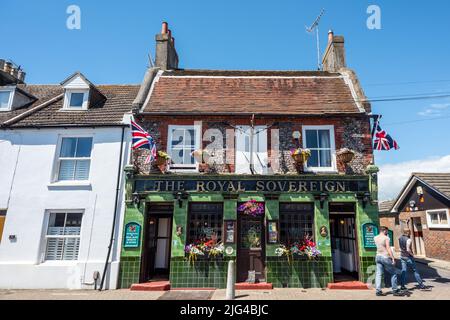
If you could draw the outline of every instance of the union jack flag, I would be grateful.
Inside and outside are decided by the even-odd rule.
[[[132,140],[132,150],[141,149],[145,149],[150,150],[150,154],[148,156],[145,161],[146,164],[152,161],[156,158],[156,144],[152,136],[133,120],[131,120]]]
[[[387,134],[385,130],[382,130],[380,126],[378,124],[375,135],[374,148],[374,149],[380,151],[388,151],[392,149],[399,150],[400,148],[398,144],[391,136]]]

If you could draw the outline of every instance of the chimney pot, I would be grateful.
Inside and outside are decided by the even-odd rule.
[[[161,34],[167,34],[168,32],[168,23],[166,22],[164,22],[162,23]]]
[[[169,40],[172,36],[172,32],[169,28],[168,30],[168,32]]]
[[[332,43],[333,42],[334,34],[333,30],[329,30],[328,35],[328,43]]]
[[[4,72],[8,73],[8,75],[11,71],[12,67],[12,63],[8,62],[6,62],[4,66]]]

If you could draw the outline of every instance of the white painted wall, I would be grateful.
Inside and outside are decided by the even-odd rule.
[[[0,130],[0,209],[7,209],[6,223],[0,245],[0,288],[6,289],[61,288],[77,289],[93,288],[93,271],[102,273],[107,252],[113,220],[122,128],[38,129]],[[67,210],[80,209],[84,211],[81,229],[81,240],[78,262],[48,262],[42,261],[45,250],[45,234],[47,226],[46,216],[48,210]],[[93,139],[89,186],[53,186],[51,182],[59,136],[92,135]],[[108,276],[105,283],[107,288],[113,289],[117,287],[123,218],[124,175],[122,175],[115,239]],[[124,136],[122,171],[124,166],[128,163],[131,135],[127,126]],[[9,235],[15,235],[17,239],[13,241],[9,240]]]

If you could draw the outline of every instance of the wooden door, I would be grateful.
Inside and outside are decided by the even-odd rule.
[[[420,218],[412,218],[413,230],[414,244],[416,251],[416,255],[423,256],[425,256],[425,249],[423,237],[423,230]]]
[[[265,282],[265,245],[264,217],[253,217],[245,215],[240,215],[238,219],[238,230],[239,235],[238,240],[237,273],[237,282],[246,282],[249,278],[249,272],[255,272],[255,278],[256,282]]]

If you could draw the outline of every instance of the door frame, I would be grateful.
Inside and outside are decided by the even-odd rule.
[[[265,281],[267,281],[267,276],[266,253],[266,219],[264,215],[260,217],[261,221],[261,255],[262,269],[261,271],[263,275]],[[237,230],[236,239],[236,282],[240,281],[239,276],[239,260],[242,253],[241,244],[241,221],[242,215],[238,211],[237,216],[237,227],[236,232]],[[265,207],[265,202],[264,205]]]
[[[150,213],[150,206],[146,204],[146,211],[144,219],[143,235],[142,240],[141,264],[140,267],[140,283],[147,282],[151,280],[151,275],[148,269],[150,261],[149,256],[147,241],[149,240],[148,227],[149,222],[150,218],[157,218],[156,234],[158,234],[158,226],[159,218],[170,218],[169,236],[168,261],[168,266],[166,270],[168,275],[170,275],[171,253],[172,246],[173,226],[173,210],[171,214],[163,214],[159,213],[153,214]],[[153,265],[152,269],[153,271],[153,276],[157,274],[156,270]]]
[[[359,231],[357,225],[356,202],[354,205],[354,213],[341,213],[343,214],[335,213],[329,213],[329,224],[330,244],[332,239],[331,232],[331,225],[330,221],[332,216],[336,218],[336,217],[349,218],[349,217],[354,219],[355,243],[355,249],[354,256],[356,269],[358,279],[359,281],[361,276],[360,263],[360,256],[359,251],[360,247],[359,238]],[[334,274],[336,273],[332,272],[333,278],[333,284],[335,281]]]

